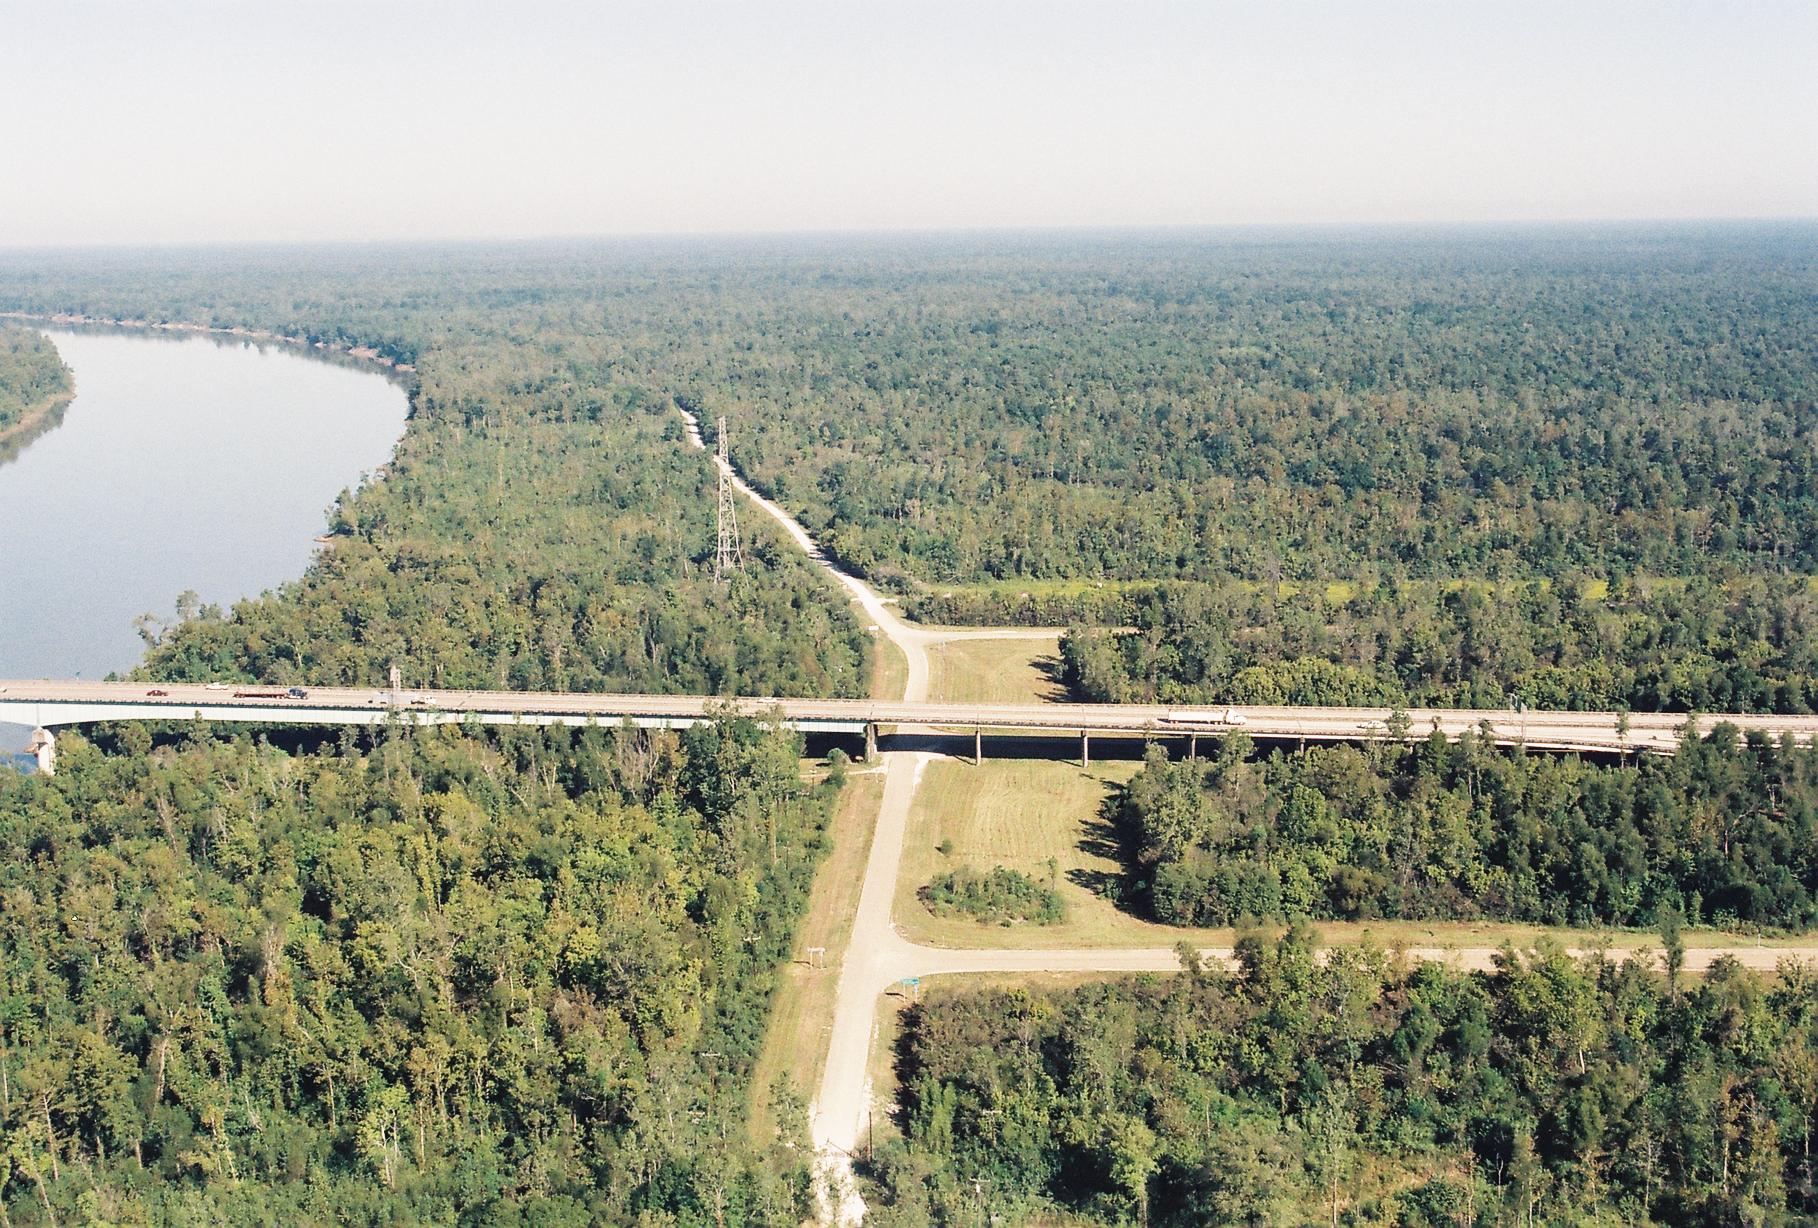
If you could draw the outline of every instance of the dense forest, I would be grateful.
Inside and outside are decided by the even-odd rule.
[[[1400,917],[1439,920],[1493,918],[1561,925],[1649,925],[1677,915],[1699,923],[1805,928],[1818,924],[1818,747],[1739,738],[1733,726],[1720,725],[1671,756],[1614,764],[1497,751],[1471,735],[1454,744],[1436,736],[1411,748],[1335,746],[1257,758],[1243,735],[1227,738],[1211,760],[1170,762],[1158,748],[1116,802],[1117,823],[1139,872],[1136,893],[1157,919],[1178,924],[1221,925],[1244,919]]]
[[[1317,952],[1305,933],[1239,943],[1237,970],[1043,991],[948,991],[908,1010],[900,1046],[905,1142],[880,1151],[874,1166],[893,1206],[877,1215],[879,1225],[973,1225],[1002,1219],[1164,1225],[1373,1225],[1433,1228],[1480,1225],[1724,1225],[1809,1223],[1818,1213],[1812,1138],[1818,1107],[1818,972],[1797,964],[1768,979],[1723,962],[1699,983],[1597,958],[1574,960],[1555,948],[1506,953],[1487,974],[1403,962],[1367,948]]]
[[[1807,223],[1716,226],[1475,228],[1355,233],[661,241],[450,248],[4,257],[2,306],[264,327],[420,362],[484,335],[545,355],[595,358],[508,370],[494,354],[444,362],[449,393],[546,392],[549,381],[640,386],[658,399],[679,394],[733,421],[733,458],[849,560],[883,578],[941,583],[1006,578],[1323,580],[1818,571],[1811,525],[1818,501],[1811,407],[1818,399],[1818,251]]]
[[[934,617],[1071,624],[1060,668],[1081,698],[1256,701],[1808,711],[1816,707],[1818,231],[1769,224],[1357,233],[750,240],[0,254],[0,309],[265,329],[407,363],[413,413],[392,466],[324,512],[332,539],[306,576],[271,595],[149,626],[145,677],[377,684],[395,661],[412,683],[743,694],[864,693],[869,641],[833,586],[752,516],[745,574],[714,584],[712,466],[682,441],[677,404],[728,417],[733,459],[842,557]],[[745,1075],[822,837],[827,796],[797,783],[791,738],[732,721],[674,739],[619,731],[393,731],[322,741],[192,727],[69,736],[54,780],[0,778],[3,1208],[12,1223],[796,1223],[809,1209],[800,1098],[776,1089],[783,1138],[744,1143]],[[1812,1215],[1813,1003],[1809,973],[1768,985],[1727,967],[1696,988],[1543,951],[1487,976],[1314,954],[1294,935],[1279,948],[1248,945],[1242,971],[1036,996],[938,998],[908,1017],[906,1143],[875,1171],[901,1222],[978,1223],[988,1208],[1171,1222],[1773,1222]],[[1237,737],[1206,764],[1146,764],[1117,813],[1136,866],[1131,902],[1171,921],[1378,915],[1805,926],[1818,920],[1818,754],[1716,731],[1671,762],[1530,760],[1466,743],[1254,757]],[[1039,883],[943,883],[953,907],[1040,919]]]
[[[301,581],[227,611],[183,609],[147,657],[149,677],[380,683],[395,660],[411,681],[452,686],[547,687],[738,694],[860,694],[867,676],[868,640],[821,575],[754,516],[745,527],[752,566],[725,588],[712,583],[713,501],[709,460],[685,447],[668,376],[628,360],[633,347],[662,346],[661,328],[682,327],[679,319],[648,317],[641,292],[661,284],[636,262],[612,264],[613,293],[599,295],[605,268],[575,272],[556,249],[504,253],[481,248],[273,250],[0,255],[0,303],[10,309],[227,327],[254,327],[338,347],[365,346],[412,366],[412,418],[386,475],[341,497],[327,515],[334,543]]]
[[[300,590],[213,627],[179,631],[158,659],[171,669],[370,678],[374,663],[398,654],[451,680],[755,691],[854,687],[861,641],[809,612],[827,604],[790,559],[772,559],[730,596],[698,582],[711,539],[700,459],[670,457],[663,438],[676,398],[731,420],[733,458],[851,564],[917,595],[913,610],[931,616],[1095,623],[1149,630],[1078,672],[1083,698],[1152,692],[1215,698],[1338,690],[1406,702],[1500,700],[1641,707],[1810,707],[1812,653],[1797,578],[1817,573],[1818,248],[1809,225],[1760,225],[1281,234],[679,242],[0,257],[0,307],[267,328],[339,345],[367,345],[419,369],[418,415],[392,475],[336,512],[348,540]],[[1511,645],[1509,662],[1453,659],[1483,634]],[[664,594],[662,626],[638,625],[644,584]],[[332,607],[357,582],[367,604],[351,626]],[[1290,653],[1265,647],[1279,625],[1302,640]],[[1549,609],[1573,604],[1571,625],[1554,636]],[[987,581],[989,598],[944,588]]]
[[[51,340],[36,330],[0,321],[0,463],[12,457],[25,443],[55,422],[55,416],[73,393],[70,373],[61,360]]]
[[[1818,399],[1818,254],[1810,226],[1474,231],[1317,238],[1057,240],[1039,249],[842,268],[741,311],[736,283],[726,311],[751,341],[706,337],[684,350],[709,410],[763,407],[734,454],[847,557],[877,575],[941,583],[1013,578],[1121,579],[1516,578],[1582,573],[1818,570],[1818,465],[1811,408]]]
[[[580,342],[565,339],[559,360],[536,345],[470,344],[454,377],[436,354],[422,358],[411,426],[385,478],[343,496],[331,514],[332,542],[306,576],[277,595],[179,621],[151,650],[146,669],[156,679],[249,677],[276,683],[356,684],[380,682],[396,660],[411,681],[435,686],[550,690],[605,690],[749,695],[862,693],[869,641],[809,562],[752,518],[748,569],[722,588],[711,579],[713,497],[705,457],[685,447],[674,407],[600,377]]]
[[[1117,629],[1076,625],[1061,644],[1063,678],[1076,697],[1095,702],[1234,703],[1335,705],[1505,707],[1512,696],[1537,709],[1807,713],[1818,709],[1818,589],[1805,578],[1758,576],[1728,581],[1573,583],[1437,584],[1410,582],[1328,591],[1236,584],[1171,584],[1100,597],[1100,609]]]
[[[288,748],[221,728],[124,726],[91,742],[66,734],[54,779],[0,772],[0,1115],[8,1138],[0,1178],[10,1224],[529,1224],[655,1223],[796,1225],[809,1210],[805,1110],[797,1090],[746,1088],[774,980],[822,848],[830,788],[799,783],[796,737],[738,719],[681,733],[596,730],[509,731],[482,740],[455,729],[391,729]],[[744,1142],[747,1096],[776,1094],[787,1133],[766,1150]]]
[[[159,311],[139,298],[150,289],[125,276],[109,308],[81,302],[85,314],[265,327],[340,346],[370,344],[414,365],[409,428],[383,478],[341,496],[326,517],[333,539],[309,574],[270,597],[243,601],[230,611],[179,607],[170,627],[155,632],[143,673],[154,679],[233,679],[354,684],[381,683],[394,661],[413,682],[458,688],[611,689],[742,695],[855,695],[864,689],[870,642],[814,568],[756,516],[745,527],[750,567],[726,587],[713,583],[713,479],[708,459],[685,446],[674,401],[622,369],[622,344],[597,316],[504,318],[452,280],[419,306],[369,317],[362,299],[390,285],[374,271],[345,270],[344,299],[321,308],[352,322],[330,334],[264,304],[285,278],[223,279],[256,295],[237,315],[215,315],[201,302]],[[390,332],[403,324],[437,330],[410,347]]]

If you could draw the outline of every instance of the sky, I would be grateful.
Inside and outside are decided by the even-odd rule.
[[[0,0],[0,246],[527,237],[659,233],[1818,216],[1818,4],[1808,0],[1509,0],[1044,0],[673,0],[654,4],[384,0]]]

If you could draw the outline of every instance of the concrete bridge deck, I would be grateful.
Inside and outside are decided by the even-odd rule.
[[[1260,739],[1315,742],[1388,739],[1394,714],[1383,708],[1070,704],[995,704],[804,698],[718,698],[693,696],[311,687],[295,697],[279,686],[0,680],[0,720],[42,728],[128,720],[206,720],[284,724],[476,723],[498,725],[588,724],[680,728],[728,711],[773,718],[805,732],[867,734],[881,727],[1053,737],[1057,735],[1217,736],[1242,731]],[[1424,741],[1435,729],[1451,740],[1470,730],[1499,745],[1568,752],[1642,751],[1672,753],[1687,719],[1683,714],[1631,713],[1626,734],[1616,713],[1455,709],[1409,709],[1403,739]],[[1723,721],[1776,738],[1789,733],[1804,743],[1818,737],[1818,716],[1702,714],[1701,729]]]

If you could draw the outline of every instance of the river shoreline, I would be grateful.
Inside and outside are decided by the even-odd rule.
[[[74,400],[76,392],[73,382],[69,388],[52,394],[25,411],[19,420],[0,432],[0,465],[4,465],[17,457],[28,446],[57,425],[63,412]]]
[[[128,671],[143,659],[145,645],[136,621],[150,614],[149,628],[168,624],[184,593],[224,609],[304,576],[324,547],[310,540],[328,529],[324,508],[386,470],[409,427],[414,379],[392,366],[318,348],[247,336],[211,344],[185,343],[204,330],[120,327],[64,318],[43,321],[73,377],[76,396],[62,419],[0,470],[0,522],[12,527],[0,550],[0,675],[97,677]]]
[[[21,321],[51,326],[117,328],[190,335],[215,336],[286,345],[322,354],[336,354],[374,365],[400,375],[415,374],[415,364],[399,362],[369,346],[353,346],[310,340],[304,337],[237,325],[225,328],[182,321],[158,321],[90,316],[78,313],[38,313],[15,311],[0,311],[0,319]]]

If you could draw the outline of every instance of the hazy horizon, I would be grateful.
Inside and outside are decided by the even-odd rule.
[[[54,7],[0,0],[0,64],[15,100],[3,129],[17,186],[0,204],[0,246],[11,248],[1094,231],[1804,220],[1818,215],[1818,82],[1806,67],[1818,39],[1818,7],[1805,4],[1595,3],[1182,3],[1175,0],[840,3],[829,0],[586,5],[323,1],[300,11],[204,0],[150,7],[118,0]]]
[[[1361,222],[1221,223],[936,227],[596,232],[592,233],[355,238],[220,239],[16,244],[0,242],[0,252],[169,252],[250,249],[271,250],[470,247],[525,248],[552,246],[698,244],[782,241],[1025,239],[1311,239],[1356,240],[1370,237],[1523,234],[1548,231],[1588,235],[1598,230],[1675,232],[1696,229],[1769,229],[1780,226],[1818,228],[1818,212],[1800,215],[1490,219]]]

